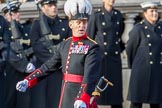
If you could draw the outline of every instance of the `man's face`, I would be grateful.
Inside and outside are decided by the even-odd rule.
[[[20,12],[18,11],[12,11],[10,16],[10,14],[8,11],[5,15],[6,20],[9,22],[11,22],[11,20],[15,20],[19,22],[20,20]]]
[[[72,30],[73,36],[77,37],[81,37],[82,36],[86,33],[87,27],[87,19],[84,19],[80,20],[72,20],[69,22],[69,26]]]
[[[115,2],[115,0],[102,0],[104,4],[105,3],[107,5],[112,6],[113,6],[113,5]]]
[[[47,16],[51,18],[55,18],[55,16],[56,16],[58,11],[57,8],[57,4],[55,3],[52,3],[48,4],[44,4],[41,9],[42,9],[42,12]]]
[[[153,24],[154,22],[155,24],[158,19],[158,13],[157,9],[148,9],[144,12],[144,16],[146,19],[147,20],[151,23]]]

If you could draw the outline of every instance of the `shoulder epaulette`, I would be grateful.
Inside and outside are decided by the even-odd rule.
[[[87,38],[87,39],[91,41],[96,44],[97,44],[97,42],[89,37],[88,35]]]
[[[94,12],[94,13],[98,13],[101,12],[101,8],[99,8],[95,11]]]
[[[38,18],[36,18],[32,21],[39,21],[41,19]]]
[[[142,24],[144,23],[144,20],[143,20],[139,23]]]
[[[66,41],[72,38],[73,37],[69,37],[64,40]]]
[[[68,20],[68,17],[58,17],[63,20]]]

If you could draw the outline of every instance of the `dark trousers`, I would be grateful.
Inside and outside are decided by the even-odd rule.
[[[29,92],[31,91],[27,90],[27,91],[23,93],[16,90],[16,85],[18,81],[23,80],[26,75],[21,74],[15,70],[11,67],[7,66],[6,73],[6,75],[4,79],[5,85],[5,92],[4,94],[5,96],[4,100],[5,98],[4,104],[5,108],[29,108],[30,106],[30,96]]]
[[[123,106],[121,105],[111,105],[111,108],[123,108]]]
[[[142,108],[142,103],[131,103],[130,106],[130,108]],[[160,108],[160,104],[150,104],[150,108]]]
[[[31,108],[58,108],[59,101],[60,97],[61,90],[62,80],[62,76],[61,72],[56,72],[52,74],[41,81],[35,86],[31,88]]]
[[[3,72],[0,72],[0,108],[4,108],[4,77]]]

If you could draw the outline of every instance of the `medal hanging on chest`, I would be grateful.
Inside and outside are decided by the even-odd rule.
[[[79,43],[75,45],[74,43],[71,47],[71,53],[74,54],[87,54],[88,53],[89,45],[84,45],[83,42],[77,42]]]

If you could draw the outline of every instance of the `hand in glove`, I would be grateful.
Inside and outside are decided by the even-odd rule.
[[[28,87],[28,80],[24,79],[25,80],[19,81],[16,85],[16,90],[20,91],[21,92],[25,92]]]
[[[30,73],[34,71],[35,70],[35,66],[31,63],[28,63],[25,71],[26,73]]]
[[[74,108],[87,108],[85,102],[84,102],[81,100],[76,100],[74,104]]]

